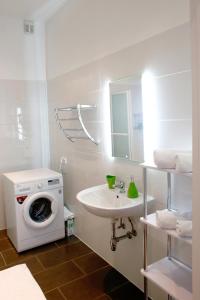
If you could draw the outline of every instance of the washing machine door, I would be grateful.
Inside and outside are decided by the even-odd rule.
[[[58,208],[58,199],[54,198],[51,193],[45,192],[40,192],[30,196],[25,200],[24,207],[24,218],[26,223],[32,227],[37,228],[42,228],[46,227],[53,222],[57,214]]]

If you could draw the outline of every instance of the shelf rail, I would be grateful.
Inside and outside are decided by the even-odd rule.
[[[172,174],[178,175],[176,174],[187,176],[192,176],[192,174],[184,173],[178,173],[173,170],[165,169],[160,169],[153,165],[149,165],[149,164],[144,163],[140,165],[143,169],[143,209],[144,207],[143,216],[143,221],[144,225],[143,230],[144,239],[143,244],[143,268],[142,273],[144,276],[144,300],[148,300],[148,278],[151,276],[147,276],[149,267],[147,262],[148,258],[147,251],[147,237],[148,223],[147,221],[148,217],[147,196],[147,181],[148,169],[152,169],[166,172],[167,174],[167,209],[170,210],[174,211],[172,208]],[[183,262],[172,256],[172,235],[166,231],[167,235],[167,259],[170,261],[179,261],[179,263],[183,264]],[[168,296],[168,300],[172,300],[174,299],[169,293]],[[184,264],[189,270],[191,268],[189,267]],[[191,298],[191,293],[189,295]]]
[[[78,140],[89,140],[95,144],[96,145],[100,144],[91,136],[84,123],[82,116],[82,111],[91,110],[95,109],[96,107],[97,106],[89,105],[78,104],[75,106],[63,107],[59,108],[55,108],[55,115],[56,121],[60,130],[61,130],[66,138],[71,142],[75,142],[76,138]],[[66,127],[65,123],[69,121],[79,121],[80,125],[80,128],[70,128]],[[63,113],[72,112],[77,112],[77,116],[75,117],[64,117],[59,115],[63,112]],[[84,134],[84,136],[80,135],[73,135],[73,133],[77,133],[77,132],[81,133],[82,131]]]

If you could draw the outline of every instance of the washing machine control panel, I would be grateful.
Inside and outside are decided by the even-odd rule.
[[[51,178],[43,180],[39,180],[32,182],[24,183],[20,183],[15,185],[15,194],[20,196],[23,195],[28,195],[37,192],[45,191],[51,189],[57,188],[61,186],[62,186],[62,177],[54,177],[56,178]]]
[[[18,194],[24,194],[32,192],[32,187],[30,185],[24,184],[17,184],[15,188],[15,193]]]
[[[55,179],[48,180],[48,186],[58,185],[60,182],[59,178],[55,178]]]
[[[42,183],[38,183],[37,186],[37,187],[39,190],[43,188],[43,184]]]

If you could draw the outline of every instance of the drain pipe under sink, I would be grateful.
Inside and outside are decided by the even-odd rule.
[[[116,251],[117,245],[117,243],[124,239],[129,238],[127,239],[132,239],[132,238],[137,236],[137,232],[130,217],[127,218],[130,224],[131,230],[127,231],[124,235],[117,236],[116,234],[116,224],[120,219],[120,223],[118,227],[117,228],[120,229],[126,229],[126,225],[123,221],[123,218],[117,219],[119,218],[116,218],[112,219],[112,236],[110,242],[110,246],[112,251]]]

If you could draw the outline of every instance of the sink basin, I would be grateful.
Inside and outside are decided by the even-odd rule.
[[[98,216],[110,218],[114,218],[134,216],[139,214],[142,215],[143,201],[143,195],[140,193],[138,198],[131,199],[126,196],[126,193],[119,193],[118,189],[109,190],[106,183],[105,185],[101,185],[92,187],[81,191],[77,194],[77,198],[80,203],[84,206],[87,211]],[[147,201],[152,201],[154,197],[148,196]]]

